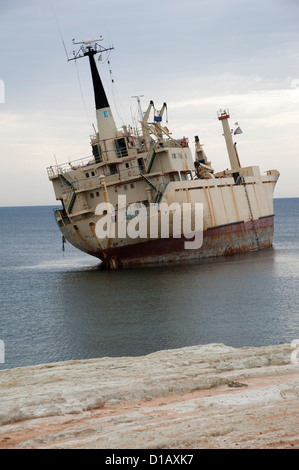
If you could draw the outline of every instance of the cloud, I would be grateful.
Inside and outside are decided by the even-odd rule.
[[[115,49],[109,58],[114,80],[113,86],[107,62],[98,64],[118,126],[129,123],[138,106],[132,96],[143,93],[142,103],[144,110],[151,99],[159,109],[165,100],[168,104],[169,126],[175,137],[185,134],[192,140],[198,133],[214,163],[219,169],[226,164],[226,151],[216,110],[227,106],[232,114],[232,124],[238,120],[244,133],[238,139],[239,156],[245,164],[261,164],[262,168],[275,167],[283,173],[278,185],[284,195],[298,195],[298,185],[293,175],[298,174],[298,90],[294,85],[299,78],[298,67],[299,34],[297,24],[299,4],[291,1],[273,0],[242,2],[235,0],[221,0],[152,1],[151,5],[136,0],[100,2],[96,0],[82,2],[50,0],[29,0],[25,2],[1,0],[0,39],[3,46],[0,51],[0,79],[5,83],[5,103],[0,103],[1,161],[4,181],[12,173],[18,182],[19,194],[10,186],[1,185],[0,203],[35,201],[34,190],[38,181],[45,181],[44,196],[38,193],[36,203],[49,197],[49,202],[53,202],[50,182],[45,182],[46,166],[53,163],[54,153],[60,162],[90,154],[89,138],[95,118],[93,95],[88,61],[67,62],[63,42],[67,48],[68,54],[72,56],[72,38],[85,39],[103,34],[106,43],[115,45]]]

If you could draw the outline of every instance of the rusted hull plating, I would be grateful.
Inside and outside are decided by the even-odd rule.
[[[151,265],[160,265],[185,261],[198,260],[212,257],[233,255],[266,248],[272,246],[274,223],[274,216],[266,216],[254,221],[242,222],[215,227],[204,231],[203,236],[203,244],[198,250],[184,249],[184,238],[162,238],[120,247],[88,253],[103,260],[106,267],[112,269]]]

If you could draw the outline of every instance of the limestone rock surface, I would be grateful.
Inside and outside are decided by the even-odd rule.
[[[0,371],[0,448],[67,449],[147,449],[272,448],[299,448],[299,365],[290,344],[256,348],[248,347],[238,349],[219,344],[210,344],[173,350],[161,351],[140,357],[103,358],[87,360],[71,361],[4,370]]]

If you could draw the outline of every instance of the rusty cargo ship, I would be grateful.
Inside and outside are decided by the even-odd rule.
[[[106,267],[111,269],[147,265],[157,265],[230,255],[263,249],[272,246],[274,225],[273,194],[279,175],[277,170],[268,170],[262,176],[258,166],[242,167],[230,127],[228,110],[220,110],[217,117],[222,126],[230,168],[216,172],[207,158],[198,136],[194,136],[194,157],[191,150],[188,138],[182,137],[175,139],[167,127],[163,125],[163,116],[167,107],[166,103],[157,111],[152,100],[144,113],[138,99],[141,127],[124,126],[117,128],[95,60],[95,55],[111,50],[98,44],[101,39],[82,42],[78,51],[71,60],[88,56],[94,92],[97,128],[90,138],[92,155],[79,160],[49,167],[47,171],[57,199],[61,202],[61,208],[55,210],[55,217],[64,239],[80,250],[100,259]],[[149,208],[153,203],[158,209],[163,203],[179,205],[201,203],[203,208],[202,237],[201,247],[194,249],[186,249],[184,233],[180,238],[170,231],[167,237],[162,236],[160,228],[155,236],[133,238],[122,234],[109,232],[107,236],[101,238],[96,228],[100,219],[108,215],[97,211],[98,204],[109,204],[115,208],[112,224],[122,215],[119,206],[119,195],[126,196],[126,206],[134,204]],[[132,216],[125,211],[126,224],[130,223]]]

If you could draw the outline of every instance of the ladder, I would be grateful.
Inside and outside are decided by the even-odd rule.
[[[149,187],[153,190],[155,195],[154,200],[155,203],[159,203],[161,200],[163,196],[163,193],[154,185],[151,182],[148,178],[141,173],[140,174],[141,177]]]
[[[69,180],[65,175],[66,174],[59,173],[59,176],[62,181],[69,186],[72,187],[73,185],[72,181]]]
[[[68,213],[70,214],[72,210],[76,198],[76,194],[75,189],[73,185],[73,182],[68,179],[65,174],[60,173],[59,176],[63,183],[64,183],[70,187],[72,192],[68,194],[68,207],[66,208]]]
[[[154,149],[147,169],[147,173],[150,173],[152,167],[156,154],[155,150]]]
[[[70,214],[72,210],[76,197],[76,193],[74,189],[73,188],[73,192],[68,208],[68,213]]]

